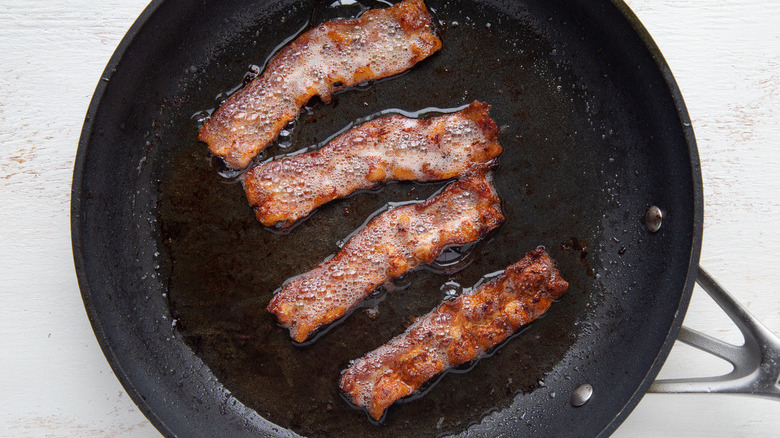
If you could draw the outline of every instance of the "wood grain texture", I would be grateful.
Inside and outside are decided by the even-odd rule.
[[[1,2],[0,7],[0,258],[0,325],[3,335],[0,368],[0,436],[160,437],[129,399],[105,362],[86,318],[75,277],[70,246],[69,215],[70,182],[79,133],[91,95],[105,65],[119,41],[146,4],[143,0],[99,1],[72,0],[56,2]],[[775,266],[779,260],[780,241],[780,146],[780,4],[773,0],[707,0],[687,3],[676,0],[628,0],[663,52],[683,92],[696,132],[702,164],[706,207],[702,264],[728,289],[773,331],[780,334],[780,308]],[[738,396],[661,395],[647,395],[615,435],[619,437],[675,436],[684,437],[780,436],[780,403]],[[696,290],[685,324],[738,343],[740,335],[703,292]],[[664,377],[723,371],[724,367],[689,347],[677,345],[662,371]]]
[[[79,134],[90,99],[102,71],[121,38],[145,5],[143,1],[116,2],[63,1],[59,2],[2,2],[0,9],[0,226],[2,230],[0,237],[0,298],[4,304],[0,313],[3,351],[0,361],[0,435],[31,437],[146,437],[159,435],[125,393],[107,363],[95,339],[84,310],[74,272],[70,238],[70,183]]]
[[[627,0],[629,5],[647,28],[664,55],[682,91],[696,135],[702,167],[705,205],[704,230],[701,265],[773,332],[780,333],[780,303],[774,266],[779,261],[780,227],[774,219],[780,211],[780,23],[780,3],[772,1],[705,1],[691,2],[643,0]],[[673,436],[679,437],[780,436],[780,405],[776,401],[740,396],[719,396],[650,394],[645,397],[634,412],[614,435],[620,437]],[[742,335],[701,289],[697,287],[684,322],[688,326],[736,344],[742,343]],[[687,346],[677,343],[659,376],[665,378],[720,374],[730,371],[730,365]]]

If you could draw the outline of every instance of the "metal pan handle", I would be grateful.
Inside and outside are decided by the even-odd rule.
[[[677,340],[730,362],[734,369],[728,374],[714,377],[669,379],[656,380],[650,387],[649,392],[658,393],[727,393],[752,395],[776,399],[780,400],[780,338],[764,326],[739,303],[700,266],[696,281],[722,309],[736,325],[743,334],[745,341],[744,345],[738,346],[725,342],[684,326],[680,330]]]

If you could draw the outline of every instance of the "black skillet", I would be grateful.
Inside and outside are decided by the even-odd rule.
[[[478,98],[491,104],[505,150],[494,175],[508,221],[453,266],[414,271],[309,346],[295,346],[263,309],[275,289],[287,278],[307,270],[338,249],[337,243],[388,202],[424,199],[444,184],[397,183],[326,205],[287,234],[265,229],[256,222],[240,186],[195,138],[201,118],[243,80],[247,72],[257,71],[277,46],[311,24],[361,12],[360,4],[280,1],[165,1],[152,2],[121,42],[98,85],[81,136],[73,181],[72,226],[75,262],[85,304],[98,339],[114,371],[134,401],[158,429],[167,436],[427,436],[462,433],[469,436],[608,435],[627,417],[657,375],[680,329],[696,275],[702,232],[702,192],[698,155],[684,102],[663,58],[635,16],[620,1],[430,1],[444,45],[442,51],[398,77],[339,93],[330,105],[312,100],[283,143],[272,146],[259,160],[320,143],[355,121],[378,113],[456,108]],[[539,244],[546,246],[570,284],[569,292],[541,319],[475,364],[446,374],[421,397],[392,406],[383,424],[377,426],[341,399],[337,389],[338,373],[353,360],[401,332],[413,316],[428,312],[452,288],[471,286],[484,275],[504,268]],[[659,232],[648,231],[644,218],[649,206],[659,206],[665,216]],[[569,397],[584,382],[594,387],[593,397],[582,407],[573,407]]]

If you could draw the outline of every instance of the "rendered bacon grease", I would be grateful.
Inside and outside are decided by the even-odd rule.
[[[323,204],[361,189],[366,189],[390,180],[438,181],[460,176],[498,156],[503,151],[498,141],[498,127],[488,114],[489,104],[475,101],[462,111],[426,120],[413,119],[397,116],[375,119],[343,134],[319,150],[309,153],[275,160],[253,168],[246,173],[243,181],[248,201],[255,209],[257,219],[266,226],[280,225],[284,229]]]
[[[430,16],[422,0],[405,0],[388,8],[369,10],[358,19],[333,21],[322,24],[306,32],[285,48],[272,60],[263,74],[225,102],[201,129],[198,139],[207,143],[213,154],[223,157],[227,164],[235,168],[245,168],[255,156],[272,142],[286,125],[297,117],[304,104],[316,94],[327,103],[335,91],[368,80],[388,77],[405,71],[441,48],[441,42],[433,33]]]
[[[386,409],[397,400],[413,393],[425,382],[446,369],[474,359],[547,311],[553,301],[561,296],[569,286],[560,276],[552,260],[541,247],[528,253],[523,259],[507,268],[503,274],[453,301],[446,301],[433,311],[417,320],[406,332],[354,362],[342,375],[340,387],[356,405],[364,407],[373,419],[380,420]]]
[[[335,256],[309,271],[290,280],[272,299],[266,310],[277,316],[279,322],[290,330],[291,337],[298,342],[304,342],[314,330],[343,316],[377,287],[419,266],[433,262],[446,246],[469,243],[481,238],[504,221],[499,198],[492,183],[492,177],[485,168],[476,173],[468,175],[451,184],[440,194],[420,203],[396,208],[386,211],[375,218],[349,240]]]

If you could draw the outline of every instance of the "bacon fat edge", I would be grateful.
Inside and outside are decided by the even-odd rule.
[[[370,10],[354,20],[336,20],[322,24],[306,32],[279,52],[261,75],[225,102],[200,130],[198,139],[208,144],[212,154],[223,157],[227,164],[235,168],[245,168],[255,156],[269,145],[286,125],[297,117],[302,107],[316,94],[327,103],[335,91],[368,80],[378,79],[402,73],[441,48],[441,41],[434,35],[430,15],[422,0],[405,0],[388,8]]]
[[[428,264],[435,260],[446,246],[474,242],[505,221],[499,198],[492,183],[492,176],[485,168],[475,173],[465,176],[446,187],[440,194],[419,203],[391,209],[377,216],[351,238],[335,256],[311,270],[288,281],[273,298],[267,308],[290,333],[295,342],[304,342],[315,329],[332,322],[344,315],[377,287],[421,265]]]
[[[474,359],[547,311],[553,301],[559,298],[568,288],[568,283],[560,277],[552,260],[541,247],[530,252],[518,262],[508,267],[502,275],[482,285],[471,293],[462,295],[453,301],[445,301],[436,309],[419,319],[402,334],[356,361],[341,375],[340,388],[357,405],[365,408],[373,419],[380,420],[386,409],[398,399],[412,394],[425,382],[446,369]]]
[[[462,111],[425,120],[412,119],[400,116],[387,117],[372,120],[341,135],[319,150],[308,153],[279,159],[254,167],[244,174],[243,182],[249,204],[254,206],[257,219],[264,225],[286,228],[321,205],[359,190],[371,188],[380,183],[392,180],[437,181],[461,176],[498,156],[502,151],[498,138],[498,127],[488,114],[489,104],[475,101]]]

